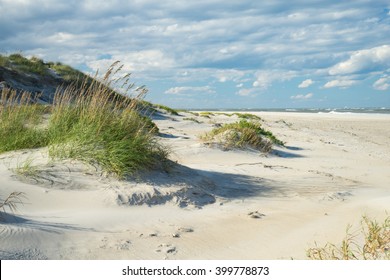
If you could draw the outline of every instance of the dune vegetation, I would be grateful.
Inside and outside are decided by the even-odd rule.
[[[27,92],[20,94],[15,90],[7,88],[2,88],[0,98],[0,153],[15,150],[48,147],[50,157],[59,159],[70,158],[93,164],[97,164],[105,170],[122,178],[144,169],[148,169],[160,166],[165,162],[168,154],[167,148],[163,147],[155,138],[158,129],[148,116],[140,113],[140,102],[147,92],[146,87],[137,87],[129,83],[129,74],[120,79],[114,78],[120,66],[116,63],[110,67],[105,76],[101,81],[87,77],[82,80],[74,81],[65,87],[56,91],[53,104],[47,105],[41,105],[34,101],[35,95]],[[126,89],[126,96],[118,93],[111,89],[114,84],[122,83],[121,87]]]
[[[351,226],[347,226],[346,235],[339,246],[332,243],[328,243],[322,247],[317,246],[307,250],[307,255],[310,259],[317,260],[380,260],[378,259],[386,260],[390,260],[390,217],[387,217],[382,223],[364,216],[361,222],[361,227],[359,231],[354,233],[350,233]]]
[[[201,136],[201,139],[209,143],[217,143],[221,145],[226,149],[237,148],[252,148],[258,150],[262,152],[270,152],[272,148],[273,144],[280,145],[284,145],[284,143],[273,135],[272,132],[266,130],[262,127],[260,122],[256,121],[249,121],[245,119],[241,119],[234,123],[224,124],[223,126],[215,128],[212,131]]]

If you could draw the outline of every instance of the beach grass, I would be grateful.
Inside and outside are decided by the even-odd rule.
[[[136,106],[148,91],[143,87],[127,87],[129,97],[119,94],[111,89],[117,69],[117,64],[113,64],[100,82],[95,79],[84,79],[80,86],[79,82],[58,89],[55,95],[53,103],[50,107],[50,116],[46,124],[42,125],[44,113],[43,106],[36,104],[29,93],[24,93],[20,98],[14,90],[2,89],[0,108],[0,152],[41,147],[47,146],[51,158],[63,159],[68,158],[76,159],[91,164],[99,164],[104,170],[121,178],[142,170],[158,167],[165,163],[168,155],[168,149],[160,144],[154,136],[159,131],[156,126],[147,116],[141,115]],[[127,83],[128,76],[124,76],[122,82]],[[116,84],[120,79],[116,78]]]
[[[0,221],[2,217],[1,213],[7,213],[7,208],[11,213],[15,213],[17,210],[20,204],[23,204],[23,200],[26,198],[24,193],[22,192],[11,192],[6,199],[2,201],[0,201]]]
[[[46,109],[44,106],[35,103],[30,93],[26,92],[20,95],[14,90],[3,88],[0,94],[0,153],[15,150],[36,148],[48,145],[49,139],[45,130],[41,129],[38,124],[42,122],[42,119]]]
[[[217,142],[223,145],[225,149],[236,148],[245,148],[247,147],[262,151],[263,152],[270,152],[273,144],[280,145],[284,145],[284,143],[275,137],[271,132],[266,130],[262,128],[261,124],[257,121],[248,121],[245,119],[241,119],[240,121],[233,123],[226,124],[220,127],[212,129],[214,130],[201,136],[202,140],[210,142]]]
[[[164,110],[170,114],[173,115],[178,116],[179,114],[180,113],[176,110],[164,105],[158,104],[154,105],[155,108]]]
[[[327,243],[324,247],[316,246],[307,250],[307,255],[310,259],[317,260],[377,260],[381,259],[386,260],[390,260],[390,217],[388,217],[381,223],[364,215],[361,221],[361,226],[359,231],[354,233],[350,232],[352,226],[347,226],[346,235],[339,246],[332,243]]]
[[[45,75],[47,72],[47,68],[44,62],[40,59],[36,57],[32,57],[29,59],[25,57],[19,53],[15,53],[13,54],[12,54],[7,57],[3,56],[2,59],[4,66],[10,66],[12,65],[17,69],[23,72],[33,73],[36,74],[41,75]]]

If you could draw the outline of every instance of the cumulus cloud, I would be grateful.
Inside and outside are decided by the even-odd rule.
[[[212,94],[215,93],[215,89],[214,91],[210,86],[194,87],[188,86],[184,86],[182,87],[174,87],[169,89],[165,91],[165,94],[178,95],[186,95],[190,96],[195,94],[204,93]]]
[[[324,88],[332,88],[334,87],[347,88],[357,83],[357,81],[353,80],[336,80],[338,79],[327,82],[324,86]]]
[[[352,53],[349,59],[339,63],[329,69],[329,75],[343,75],[347,74],[360,73],[370,71],[384,70],[390,67],[390,45],[385,45],[369,49],[361,50]]]
[[[373,88],[377,90],[386,90],[390,88],[390,76],[384,76],[386,77],[382,77],[376,81],[373,85]]]
[[[280,81],[280,82],[289,80],[296,76],[296,73],[293,71],[288,71],[273,70],[269,71],[257,71],[255,74],[256,79],[253,83],[253,87],[257,87],[261,89],[266,89],[270,86],[271,86],[273,82]]]
[[[309,99],[313,97],[313,93],[309,93],[305,95],[304,94],[300,94],[293,96],[289,97],[292,99],[299,100],[305,100]]]
[[[303,81],[298,85],[298,88],[306,88],[313,84],[314,83],[311,79],[307,79]]]

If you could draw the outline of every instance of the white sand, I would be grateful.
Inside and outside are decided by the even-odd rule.
[[[276,148],[272,154],[267,156],[251,151],[225,151],[205,146],[197,136],[212,129],[214,123],[234,122],[238,118],[218,115],[210,119],[185,113],[178,117],[164,116],[155,119],[162,133],[161,140],[172,148],[172,159],[179,163],[167,173],[155,172],[127,182],[101,176],[98,170],[70,161],[63,163],[48,163],[45,150],[16,152],[0,155],[0,196],[3,200],[12,191],[23,191],[27,198],[16,214],[3,215],[3,221],[0,225],[0,259],[237,259],[306,259],[306,250],[316,243],[339,242],[343,238],[348,224],[358,227],[362,214],[381,220],[390,209],[390,115],[277,113],[257,113],[265,120],[264,126],[286,143],[286,148]],[[32,159],[32,164],[37,166],[34,176],[24,179],[15,175],[14,168],[22,165],[26,158]],[[199,124],[185,118],[194,117],[203,123]]]

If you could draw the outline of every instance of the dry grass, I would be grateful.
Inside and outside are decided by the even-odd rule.
[[[367,217],[362,218],[360,231],[355,233],[350,233],[351,226],[348,226],[346,232],[346,237],[344,238],[339,246],[328,242],[324,247],[314,247],[307,250],[307,255],[310,259],[319,260],[379,260],[381,259],[390,260],[390,217],[387,217],[383,223],[380,223]]]
[[[25,199],[25,194],[22,192],[12,192],[5,200],[0,202],[0,219],[1,217],[1,213],[5,213],[7,212],[6,209],[7,209],[13,213],[15,213],[17,210],[19,205],[22,204],[23,204],[23,200]]]

